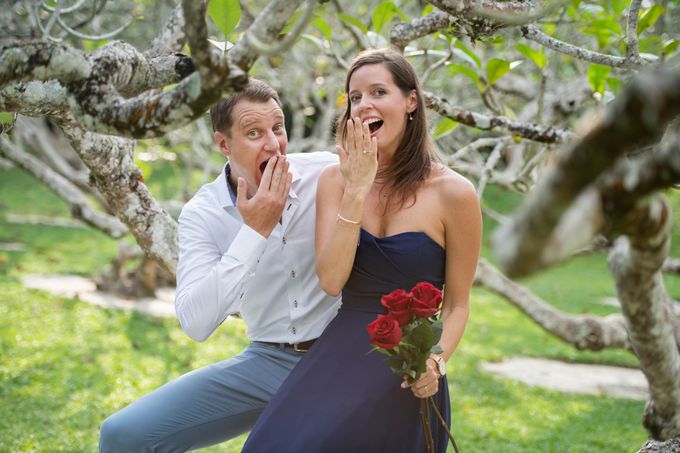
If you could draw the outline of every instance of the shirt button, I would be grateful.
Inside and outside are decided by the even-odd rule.
[[[295,299],[293,304],[295,309],[296,308],[298,307],[298,301],[296,300]]]
[[[296,275],[294,270],[292,270],[291,273],[291,277],[294,278],[295,278]]]
[[[296,328],[294,327],[292,327],[292,333],[295,334],[296,334]]]
[[[282,240],[282,242],[285,246],[286,244],[286,237],[283,237]]]

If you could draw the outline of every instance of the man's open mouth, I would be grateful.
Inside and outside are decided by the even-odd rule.
[[[263,161],[259,166],[260,174],[262,175],[264,172],[268,163],[268,159],[267,161]]]

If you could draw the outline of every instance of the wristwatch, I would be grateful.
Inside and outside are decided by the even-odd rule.
[[[432,353],[429,357],[434,360],[437,366],[437,369],[440,375],[440,377],[442,377],[446,375],[446,363],[444,359],[440,356],[436,354]]]

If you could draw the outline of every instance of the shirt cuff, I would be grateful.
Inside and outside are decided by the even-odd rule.
[[[267,239],[249,226],[244,224],[240,229],[226,253],[229,256],[246,265],[251,272],[255,269],[259,259],[265,250]]]

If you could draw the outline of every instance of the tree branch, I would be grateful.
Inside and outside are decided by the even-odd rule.
[[[456,28],[460,26],[458,20],[447,13],[439,12],[434,12],[426,16],[414,19],[407,23],[401,23],[396,25],[392,30],[390,36],[391,44],[403,51],[406,45],[412,41],[431,34],[443,29],[452,27]]]
[[[458,26],[473,40],[481,37],[493,35],[498,29],[512,25],[505,20],[499,20],[496,16],[527,14],[531,16],[531,20],[535,20],[535,16],[530,14],[536,9],[532,2],[521,2],[482,0],[427,0],[427,2],[446,12],[456,20]]]
[[[25,152],[17,145],[11,143],[6,136],[0,136],[0,154],[46,185],[52,191],[69,204],[72,216],[81,220],[85,223],[104,232],[111,237],[118,238],[127,233],[127,228],[115,218],[91,208],[86,198],[78,188],[65,178],[45,165],[38,159]]]
[[[152,41],[148,49],[144,52],[144,56],[149,59],[181,51],[186,41],[186,35],[184,31],[185,25],[183,6],[179,5],[174,9],[173,13],[156,37]]]
[[[637,65],[641,64],[641,62],[638,47],[638,35],[637,30],[639,13],[641,2],[641,0],[631,0],[631,2],[628,13],[627,18],[626,43],[626,59]]]
[[[302,2],[302,0],[274,0],[259,14],[243,36],[229,51],[228,56],[233,63],[245,70],[251,67],[255,60],[259,57],[259,53],[253,44],[250,37],[254,37],[258,42],[272,42],[276,41],[280,32]]]
[[[124,138],[96,134],[87,131],[78,125],[74,118],[64,115],[55,119],[73,147],[90,170],[97,187],[114,213],[128,228],[147,255],[155,259],[174,276],[178,255],[177,236],[177,223],[158,204],[144,184],[141,171],[135,166],[132,156],[134,141]]]
[[[528,25],[521,28],[524,37],[540,44],[555,51],[572,56],[578,59],[602,65],[620,68],[636,69],[642,66],[641,62],[637,63],[628,58],[609,55],[584,49],[548,36],[533,25]]]
[[[65,45],[51,42],[35,40],[21,43],[15,42],[0,47],[0,88],[4,88],[7,83],[34,80],[40,80],[57,79],[63,83],[67,83],[88,77],[91,71],[90,63],[83,52]]]
[[[581,140],[568,147],[562,154],[558,165],[543,178],[541,186],[534,190],[535,194],[514,217],[512,221],[498,229],[495,236],[496,254],[510,276],[525,275],[538,269],[545,265],[544,251],[562,215],[582,190],[616,162],[618,158],[626,152],[658,138],[660,133],[671,119],[680,113],[680,70],[660,70],[639,77],[614,101],[610,104],[604,115]]]
[[[426,106],[439,113],[440,115],[448,117],[462,124],[479,129],[484,130],[504,129],[516,135],[535,141],[545,143],[558,143],[569,140],[573,136],[571,131],[550,126],[542,126],[534,124],[524,124],[516,122],[502,116],[490,116],[470,111],[458,106],[452,106],[446,99],[440,98],[428,92],[424,92],[425,102]]]
[[[629,341],[623,318],[619,315],[611,315],[603,318],[587,315],[571,315],[561,312],[542,300],[528,289],[509,279],[483,258],[480,258],[475,277],[475,283],[479,284],[506,299],[546,331],[581,350],[592,350],[596,351],[606,348],[617,348],[630,349],[631,345]]]
[[[640,207],[636,207],[638,222],[635,229],[630,231],[630,238],[624,235],[618,239],[610,253],[609,266],[615,280],[617,293],[627,324],[633,346],[644,373],[650,385],[650,396],[642,422],[654,439],[664,440],[680,436],[680,385],[680,357],[679,346],[674,336],[673,313],[664,287],[660,269],[670,247],[670,213],[668,205],[661,196],[656,196]]]

